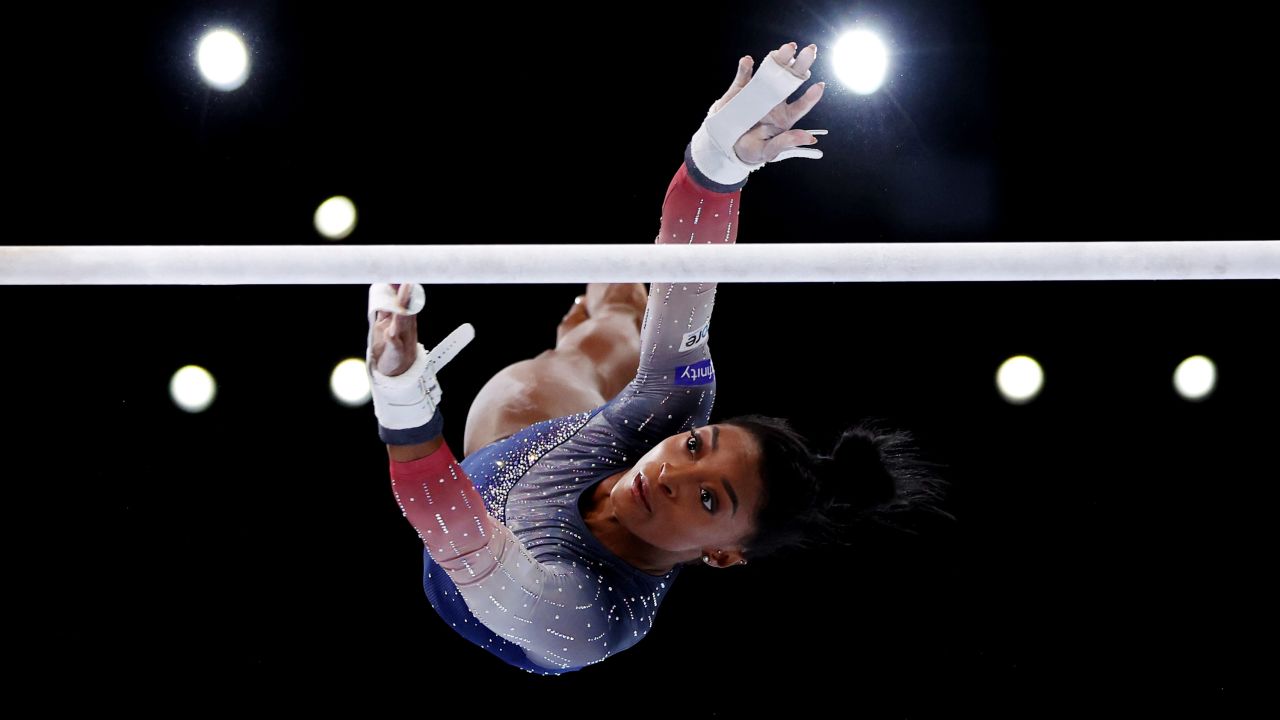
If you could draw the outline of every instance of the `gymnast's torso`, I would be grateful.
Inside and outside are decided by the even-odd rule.
[[[677,567],[658,577],[630,565],[594,537],[584,520],[582,503],[599,483],[630,468],[663,439],[708,424],[717,385],[708,342],[716,283],[653,282],[650,288],[641,329],[639,365],[635,378],[610,401],[591,411],[543,421],[476,451],[457,464],[446,451],[409,463],[392,463],[393,484],[399,504],[425,543],[424,589],[435,610],[458,633],[512,665],[543,674],[557,674],[597,663],[637,643],[652,627],[657,609],[679,572]],[[667,192],[658,243],[732,243],[736,238],[738,188],[708,189],[682,165]]]
[[[599,643],[601,659],[634,645],[652,627],[657,609],[680,571],[676,568],[661,577],[636,569],[615,555],[592,535],[583,518],[582,505],[596,484],[629,467],[663,438],[707,424],[714,399],[715,378],[704,330],[714,292],[713,286],[654,284],[642,337],[650,341],[636,379],[610,402],[595,410],[541,422],[477,451],[460,462],[492,515],[507,526],[531,555],[542,564],[555,564],[576,579],[559,587],[553,596],[523,596],[522,603],[544,603],[554,606],[561,622],[558,633],[584,635],[589,643]],[[434,608],[456,631],[509,663],[536,672],[549,672],[544,663],[531,662],[519,645],[479,623],[450,578],[425,554],[424,589]],[[548,630],[515,620],[512,633],[529,643]],[[653,316],[655,296],[667,306]],[[675,341],[696,345],[681,354]],[[655,332],[664,323],[668,332]]]

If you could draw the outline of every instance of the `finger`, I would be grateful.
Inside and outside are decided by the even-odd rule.
[[[772,51],[769,56],[778,64],[784,68],[790,69],[795,59],[795,54],[797,49],[797,45],[794,41],[781,46],[776,50]]]
[[[784,67],[789,67],[793,61],[798,45],[794,42],[790,42],[782,45],[776,50],[770,53],[771,56],[776,62]]]
[[[398,315],[395,320],[395,333],[397,338],[407,338],[416,328],[416,316],[407,315]]]
[[[813,109],[822,97],[825,91],[825,82],[819,82],[812,86],[795,101],[786,106],[786,128],[791,127]]]
[[[810,44],[801,50],[795,59],[791,67],[793,73],[800,77],[806,77],[812,64],[815,62],[817,54],[817,48],[816,44]]]
[[[735,78],[728,91],[735,93],[747,85],[751,78],[754,61],[751,56],[745,56],[739,60]]]
[[[739,92],[747,85],[751,78],[754,61],[750,56],[745,56],[739,60],[735,78],[731,85],[722,97],[717,101],[713,107],[713,112],[726,104]]]

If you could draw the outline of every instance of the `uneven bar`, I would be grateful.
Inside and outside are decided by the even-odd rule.
[[[1280,279],[1280,241],[1154,241],[1150,242],[746,244],[723,245],[363,245],[150,246],[0,246],[0,285],[150,285],[359,284],[412,281],[430,284],[636,282],[899,282]]]

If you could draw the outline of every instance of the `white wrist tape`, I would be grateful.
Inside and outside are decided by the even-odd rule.
[[[442,394],[434,373],[427,372],[427,352],[420,342],[416,347],[416,358],[412,366],[402,374],[394,376],[385,375],[375,369],[370,371],[370,382],[375,414],[380,425],[388,429],[396,430],[409,429],[422,426],[431,420],[441,399]],[[373,367],[371,350],[369,351],[368,366]]]
[[[376,370],[370,372],[375,414],[383,427],[393,430],[411,429],[424,425],[431,420],[442,397],[442,393],[435,374],[457,355],[475,336],[474,326],[464,322],[428,353],[420,342],[416,347],[415,361],[406,372],[395,376],[387,376]],[[373,367],[370,349],[367,356],[368,367]]]
[[[442,394],[435,374],[458,354],[475,336],[474,327],[468,323],[462,324],[428,353],[420,342],[416,345],[414,362],[404,373],[394,376],[387,376],[375,369],[372,357],[372,329],[378,310],[413,316],[425,306],[425,292],[421,286],[414,284],[408,309],[398,306],[396,293],[388,284],[375,284],[370,287],[369,307],[370,330],[366,358],[375,413],[380,425],[393,431],[420,427],[433,419]]]
[[[717,112],[708,116],[693,137],[691,148],[693,161],[699,171],[715,182],[726,185],[734,185],[744,180],[751,171],[761,167],[766,163],[750,164],[740,161],[733,148],[738,139],[769,113],[779,103],[783,101],[809,78],[809,72],[802,78],[796,76],[767,55],[748,84]]]

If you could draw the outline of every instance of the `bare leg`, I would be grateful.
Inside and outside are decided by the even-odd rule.
[[[558,326],[556,347],[530,359],[515,363],[496,374],[478,393],[468,413],[464,438],[464,453],[468,455],[494,441],[510,435],[536,422],[592,409],[604,403],[623,389],[634,376],[639,364],[639,332],[647,297],[643,284],[599,284],[588,284],[586,295],[580,296]]]

